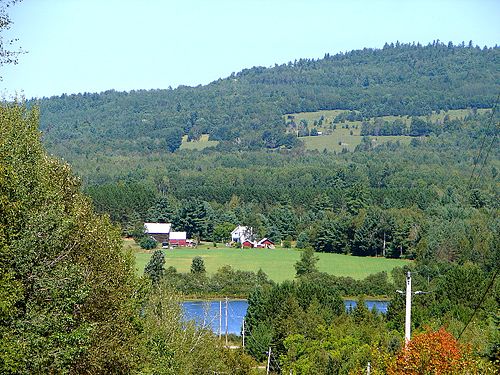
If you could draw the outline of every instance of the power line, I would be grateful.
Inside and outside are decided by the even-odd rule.
[[[476,180],[477,181],[479,180],[482,174],[483,169],[489,156],[490,150],[491,152],[492,147],[496,140],[496,138],[498,134],[496,127],[495,129],[495,133],[489,147],[483,162],[478,174],[478,176]]]
[[[495,280],[500,270],[500,267],[497,266],[497,268],[489,284],[479,302],[475,308],[472,314],[464,327],[458,337],[458,339],[460,339],[462,335],[472,320],[477,311],[484,301],[490,289],[494,283]]]
[[[278,368],[281,374],[282,370],[280,366],[278,361],[274,355],[274,353],[271,353],[271,358],[274,358],[274,362]]]
[[[480,147],[478,155],[474,161],[473,169],[470,176],[468,184],[469,188],[469,190],[472,186],[471,184],[477,164],[480,162],[484,145],[486,142],[487,135],[485,131]],[[495,103],[492,109],[490,118],[489,123],[487,127],[487,129],[489,129],[493,120],[498,102],[500,97],[500,93],[499,93],[496,98]],[[494,140],[496,137],[496,131],[495,133]],[[490,149],[493,143],[490,145]],[[480,175],[479,173],[478,177],[478,179]],[[489,150],[488,153],[489,155]],[[484,167],[484,162],[483,165]],[[482,167],[481,170],[482,172]]]

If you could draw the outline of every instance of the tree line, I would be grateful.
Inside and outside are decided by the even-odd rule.
[[[422,259],[412,265],[394,269],[392,273],[392,299],[386,315],[368,309],[364,303],[364,296],[360,294],[355,308],[346,313],[340,297],[343,283],[337,283],[334,276],[317,272],[314,260],[305,252],[296,267],[298,275],[296,280],[256,289],[249,298],[249,305],[245,321],[245,332],[248,352],[257,360],[265,360],[270,349],[277,360],[271,363],[277,373],[318,374],[331,374],[365,373],[368,364],[372,372],[393,374],[430,372],[435,373],[494,373],[498,360],[498,317],[496,313],[499,282],[494,283],[496,272],[486,272],[475,264],[457,265],[430,263]],[[394,292],[398,285],[404,285],[406,271],[411,271],[414,290],[425,290],[431,293],[413,297],[412,314],[412,339],[406,347],[403,338],[405,302],[403,296]],[[463,334],[470,346],[465,345],[457,340]],[[474,313],[476,318],[472,323],[468,320]],[[491,281],[494,289],[487,289]]]
[[[453,125],[425,137],[416,138],[408,145],[394,143],[373,147],[368,137],[352,155],[316,152],[270,153],[260,151],[225,153],[210,151],[184,153],[170,159],[166,170],[159,169],[164,159],[152,159],[140,171],[140,179],[121,174],[129,170],[100,161],[101,173],[107,183],[89,185],[86,189],[99,212],[108,213],[113,221],[121,223],[124,235],[132,235],[145,221],[172,222],[175,229],[188,231],[188,236],[214,242],[228,242],[230,231],[239,224],[253,227],[256,237],[268,237],[277,242],[284,241],[295,243],[298,248],[312,247],[317,251],[359,255],[415,258],[424,256],[452,262],[472,261],[492,265],[494,234],[497,228],[495,217],[498,209],[497,190],[494,183],[497,173],[497,150],[490,148],[491,165],[481,168],[481,183],[469,184],[475,163],[483,163],[477,157],[482,142],[493,135],[492,113],[472,114],[461,120],[453,120]],[[93,164],[86,163],[83,169],[86,179],[97,182],[100,178],[93,175]],[[147,160],[138,160],[136,166]]]
[[[66,94],[31,101],[41,106],[41,129],[44,134],[44,141],[50,151],[70,161],[95,154],[114,155],[168,153],[178,149],[183,135],[194,141],[204,134],[210,134],[210,139],[220,141],[220,149],[260,149],[293,148],[300,146],[300,142],[288,132],[283,114],[332,109],[355,110],[362,119],[387,115],[401,115],[422,116],[438,110],[493,107],[498,89],[498,48],[447,44],[435,42],[424,46],[417,44],[388,44],[381,49],[365,49],[325,56],[321,59],[302,59],[269,68],[253,67],[203,86],[191,87],[181,86],[176,89],[122,92],[111,90],[101,93]]]

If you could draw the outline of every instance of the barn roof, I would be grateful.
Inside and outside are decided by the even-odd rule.
[[[259,242],[258,240],[258,244],[262,244],[266,242],[268,242],[272,244],[274,244],[274,242],[267,238],[265,238],[261,239]]]
[[[145,232],[149,234],[166,234],[170,233],[171,227],[171,223],[144,223]]]
[[[187,236],[187,233],[185,232],[170,232],[169,240],[185,240]]]

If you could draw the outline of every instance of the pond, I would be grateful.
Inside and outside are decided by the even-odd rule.
[[[218,333],[225,334],[226,326],[226,305],[225,300],[213,300],[211,301],[187,301],[183,302],[184,316],[185,320],[194,320],[200,326],[207,327],[211,327],[214,333]],[[240,335],[243,319],[245,317],[248,306],[247,300],[229,300],[227,307],[228,334],[233,334]],[[374,308],[378,311],[384,314],[387,312],[389,301],[372,300],[364,301],[370,311]],[[353,300],[343,300],[347,311],[353,309],[357,303]]]

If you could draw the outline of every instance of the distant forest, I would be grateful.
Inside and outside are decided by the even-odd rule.
[[[362,118],[390,115],[425,115],[434,110],[493,107],[499,87],[500,73],[498,68],[500,61],[499,47],[479,48],[471,43],[455,46],[451,43],[444,44],[437,41],[426,46],[418,44],[387,44],[381,49],[365,49],[331,55],[327,54],[321,59],[302,59],[269,68],[253,67],[203,86],[191,87],[181,86],[176,89],[122,92],[112,90],[101,93],[87,93],[46,98],[37,101],[41,108],[41,127],[48,150],[68,160],[94,154],[115,155],[142,154],[174,151],[179,147],[181,137],[186,134],[190,140],[196,140],[203,134],[209,134],[211,140],[221,141],[218,146],[221,150],[234,149],[287,148],[300,147],[300,142],[288,132],[283,115],[289,113],[332,109],[357,110]]]
[[[498,187],[495,183],[500,168],[498,150],[498,114],[496,110],[477,111],[478,108],[495,108],[500,87],[499,48],[479,48],[469,44],[456,46],[437,42],[425,46],[410,44],[388,44],[382,49],[365,49],[314,60],[300,60],[271,68],[251,68],[204,86],[122,93],[111,91],[100,94],[65,95],[41,100],[41,128],[48,151],[69,161],[83,179],[85,191],[93,198],[96,209],[122,225],[123,234],[129,235],[145,221],[169,221],[192,237],[223,242],[231,225],[251,225],[258,235],[278,241],[296,242],[299,247],[312,247],[317,251],[359,255],[418,258],[448,262],[478,262],[488,269],[496,262],[494,246],[498,229]],[[361,124],[361,142],[352,153],[307,150],[296,132],[290,129],[290,114],[321,109],[339,109],[343,111],[331,121],[331,128],[351,119]],[[200,150],[178,150],[182,136],[196,141],[204,133],[219,144]],[[461,118],[421,116],[466,107]],[[374,145],[370,136],[395,136],[383,145]],[[381,115],[394,115],[394,121],[381,121]],[[400,135],[411,136],[411,142],[400,142]]]

